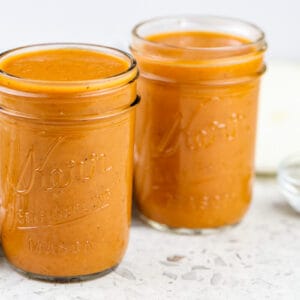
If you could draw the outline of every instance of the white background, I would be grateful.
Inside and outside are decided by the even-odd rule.
[[[256,168],[260,172],[275,172],[280,161],[287,155],[300,149],[300,88],[300,0],[126,0],[0,0],[0,51],[18,46],[44,42],[83,42],[109,45],[127,50],[130,40],[130,33],[133,26],[140,21],[158,16],[178,14],[208,14],[240,18],[256,24],[265,31],[268,43],[267,60],[268,71],[263,79],[259,113]]]
[[[126,47],[130,40],[130,32],[133,25],[142,20],[157,16],[175,14],[210,14],[236,17],[256,23],[266,31],[269,48],[268,55],[274,58],[286,58],[300,60],[300,0],[294,0],[186,0],[105,0],[0,0],[0,23],[1,41],[0,48],[4,49],[32,43],[61,41],[88,42],[122,47]]]

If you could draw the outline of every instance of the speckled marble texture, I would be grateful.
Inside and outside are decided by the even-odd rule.
[[[19,299],[26,300],[45,299],[58,300],[71,299],[75,300],[112,299],[127,299],[131,300],[140,299],[185,299],[189,300],[196,299],[214,300],[219,299],[273,299],[300,299],[300,215],[295,213],[285,202],[278,192],[275,180],[271,179],[258,179],[255,184],[253,204],[249,212],[241,224],[225,231],[214,234],[199,236],[185,236],[155,231],[134,218],[132,226],[130,243],[126,256],[116,271],[102,278],[87,282],[66,284],[52,284],[27,279],[16,273],[8,266],[3,257],[0,257],[0,299]]]

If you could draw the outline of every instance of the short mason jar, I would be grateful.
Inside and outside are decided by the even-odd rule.
[[[131,50],[139,65],[140,75],[138,82],[138,91],[143,100],[137,111],[134,192],[140,214],[144,220],[155,228],[183,233],[200,233],[207,230],[238,223],[245,213],[250,203],[251,197],[254,163],[254,154],[258,98],[260,78],[265,71],[263,57],[266,47],[264,33],[254,25],[234,19],[208,16],[176,16],[153,19],[139,24],[132,31]]]
[[[113,269],[121,260],[126,249],[130,223],[132,187],[133,153],[135,110],[138,101],[136,90],[137,66],[131,55],[119,50],[102,46],[83,44],[45,44],[24,47],[5,52],[0,55],[0,65],[8,59],[29,55],[33,52],[55,50],[69,50],[98,53],[114,60],[120,60],[128,66],[125,71],[105,78],[86,80],[58,81],[21,78],[0,70],[0,137],[1,150],[0,161],[0,190],[2,201],[2,244],[6,257],[12,266],[30,277],[53,281],[64,281],[88,279],[102,275]]]

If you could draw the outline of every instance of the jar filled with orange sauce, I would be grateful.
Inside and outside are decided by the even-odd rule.
[[[133,29],[131,50],[139,65],[140,75],[138,82],[138,90],[143,100],[137,111],[134,188],[134,192],[139,211],[143,219],[155,228],[185,233],[194,233],[238,223],[244,215],[250,205],[253,177],[257,108],[260,78],[266,69],[263,58],[266,47],[264,34],[257,26],[241,21],[227,18],[204,16],[161,17],[141,23]]]
[[[123,257],[128,241],[131,208],[135,106],[138,102],[136,91],[137,70],[135,61],[130,55],[116,49],[101,46],[81,44],[47,44],[23,47],[0,54],[0,188],[2,219],[2,244],[6,258],[18,270],[33,278],[60,281],[87,279],[102,275],[115,267]]]

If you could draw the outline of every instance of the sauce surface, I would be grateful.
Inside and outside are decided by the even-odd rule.
[[[2,61],[0,59],[0,69],[11,75],[24,79],[52,81],[79,81],[101,79],[117,75],[123,73],[128,69],[129,65],[125,60],[114,56],[99,52],[86,50],[76,49],[72,49],[47,50],[25,53],[9,57]]]
[[[136,98],[136,87],[135,80],[128,81],[128,75],[125,79],[113,80],[111,84],[114,89],[103,89],[96,87],[92,94],[85,84],[79,86],[75,85],[73,91],[65,83],[57,88],[54,84],[46,89],[44,84],[33,82],[29,83],[11,78],[0,78],[0,105],[17,114],[12,115],[0,114],[0,144],[1,148],[0,167],[0,192],[3,203],[2,245],[7,258],[17,268],[30,273],[51,277],[66,278],[93,274],[108,270],[119,263],[125,251],[128,240],[131,206],[133,139],[135,111],[131,109],[125,111]],[[128,61],[113,55],[84,50],[69,48],[43,51],[33,51],[2,59],[0,67],[7,72],[23,79],[27,79],[68,82],[73,81],[107,78],[126,71],[129,66]],[[116,113],[112,117],[101,118],[107,111]]]
[[[133,52],[139,64],[141,75],[138,84],[138,89],[143,100],[138,109],[136,131],[135,194],[140,211],[149,219],[175,228],[213,228],[239,222],[246,211],[251,199],[258,91],[259,87],[259,76],[263,69],[263,55],[246,39],[225,34],[212,32],[169,32],[150,36],[145,39],[154,42],[141,45],[132,45]]]
[[[247,44],[251,41],[243,38],[225,34],[220,33],[189,31],[183,31],[181,32],[176,32],[164,33],[148,36],[146,39],[153,42],[157,42],[162,43],[166,45],[185,48],[215,48],[226,47],[239,46]]]

